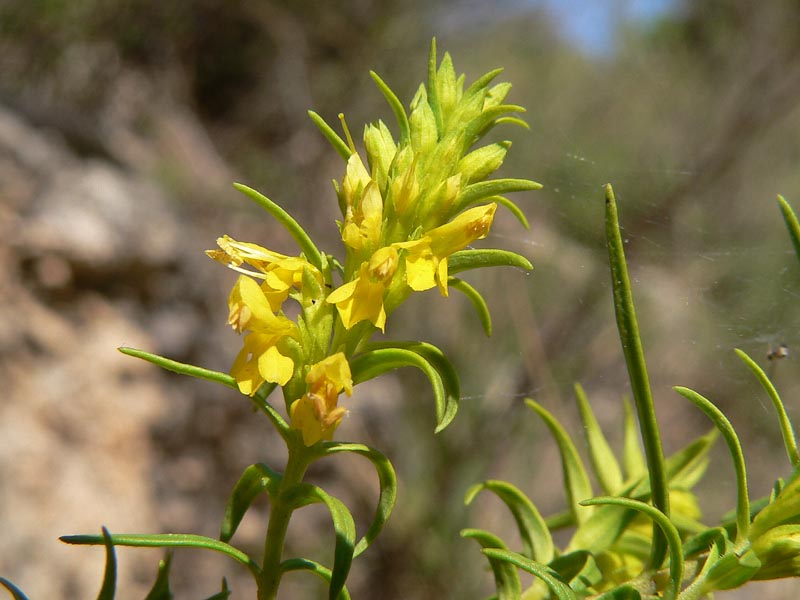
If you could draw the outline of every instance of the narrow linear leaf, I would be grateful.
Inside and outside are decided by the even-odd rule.
[[[579,410],[584,427],[584,433],[589,451],[591,462],[598,481],[606,494],[614,494],[623,486],[623,478],[619,464],[598,422],[584,391],[583,387],[577,382],[574,387]]]
[[[172,556],[172,552],[167,552],[165,558],[159,562],[157,578],[145,599],[146,600],[171,600],[173,595],[170,589],[169,578],[169,574],[171,566]]]
[[[494,575],[498,600],[517,600],[521,597],[522,587],[516,567],[504,560],[499,560],[487,557]],[[493,548],[507,550],[506,546],[500,538],[489,532],[477,529],[465,529],[460,532],[461,537],[475,540],[483,548]]]
[[[330,579],[329,592],[329,600],[336,600],[343,588],[349,572],[353,557],[356,533],[354,519],[345,505],[338,499],[326,493],[319,487],[304,483],[293,487],[289,493],[288,501],[297,508],[314,503],[324,503],[329,510],[333,522],[336,539],[334,553],[334,561]]]
[[[586,500],[581,504],[590,505],[601,505],[605,504],[618,506],[637,511],[651,518],[663,533],[667,542],[669,554],[669,584],[664,593],[665,600],[674,600],[678,597],[683,578],[684,560],[681,538],[678,531],[667,516],[657,508],[641,501],[625,498],[604,496]]]
[[[440,432],[451,422],[454,415],[452,402],[448,403],[445,387],[441,376],[428,360],[422,357],[418,352],[403,348],[396,348],[382,347],[359,354],[350,361],[350,366],[354,384],[360,383],[392,370],[404,367],[415,367],[422,371],[428,378],[433,389],[436,411],[437,426],[435,432]]]
[[[189,364],[183,363],[141,350],[123,346],[118,348],[118,351],[126,355],[144,360],[171,372],[190,376],[222,384],[239,392],[238,386],[234,378],[228,374],[207,369]],[[265,383],[251,399],[254,405],[268,416],[281,436],[285,439],[289,428],[286,422],[266,400],[277,385],[273,383]]]
[[[388,85],[384,82],[376,72],[370,70],[370,75],[391,107],[397,121],[400,132],[400,143],[401,145],[410,139],[410,133],[408,117],[402,104],[398,98]]]
[[[751,548],[740,555],[735,552],[730,552],[719,557],[705,573],[699,591],[703,593],[739,588],[759,574],[762,564],[755,553]]]
[[[628,396],[623,396],[624,419],[623,464],[627,480],[638,479],[646,475],[647,471],[645,458],[641,448],[640,435],[631,403]]]
[[[529,191],[541,189],[543,186],[535,181],[523,179],[506,178],[477,182],[466,186],[456,200],[455,207],[455,212],[459,212],[467,207],[490,197],[520,191]]]
[[[232,538],[242,519],[254,501],[261,493],[268,492],[272,498],[276,494],[282,476],[263,463],[257,463],[247,467],[233,488],[225,510],[221,527],[220,538],[221,542],[228,542]]]
[[[232,592],[228,587],[227,581],[223,576],[222,582],[221,591],[213,595],[205,600],[226,600],[230,596]]]
[[[754,517],[750,533],[750,539],[755,540],[764,535],[770,530],[782,526],[800,524],[800,479],[795,478],[787,484],[767,506]]]
[[[736,514],[737,532],[735,541],[738,551],[748,542],[748,536],[750,528],[750,504],[747,483],[746,468],[741,444],[735,431],[729,420],[725,416],[712,402],[698,393],[688,388],[678,386],[673,388],[678,393],[701,409],[713,423],[722,435],[726,442],[733,462],[737,480],[737,505]]]
[[[518,567],[540,579],[545,583],[555,598],[559,600],[577,600],[577,596],[573,592],[567,584],[560,580],[557,574],[546,566],[546,565],[514,552],[507,550],[489,548],[485,548],[481,551],[491,559],[502,560]]]
[[[633,586],[626,584],[608,591],[596,597],[595,600],[642,600],[641,593]]]
[[[598,583],[602,581],[603,575],[592,554],[585,550],[580,550],[560,555],[547,566],[556,572],[562,580],[566,582],[573,591],[587,593]]]
[[[567,495],[568,504],[574,515],[578,526],[586,521],[594,510],[586,510],[579,504],[583,500],[594,496],[586,470],[574,444],[564,428],[553,415],[538,403],[530,399],[525,399],[526,405],[535,411],[544,421],[557,443],[561,457],[565,488]]]
[[[11,594],[14,600],[29,600],[25,594],[16,586],[10,581],[4,577],[0,577],[0,584],[8,590]]]
[[[470,300],[477,312],[485,333],[488,338],[492,333],[492,324],[491,315],[488,306],[480,293],[468,283],[461,279],[452,276],[448,278],[448,286],[461,292]]]
[[[527,130],[530,129],[530,125],[523,119],[518,117],[509,116],[499,117],[500,118],[495,119],[492,125],[495,126],[502,124],[508,124],[515,125]]]
[[[776,389],[765,372],[761,368],[752,358],[743,351],[739,349],[735,349],[736,354],[740,358],[756,377],[771,399],[779,421],[779,425],[782,433],[784,443],[789,460],[792,466],[796,468],[800,463],[800,454],[798,450],[795,433],[784,406]]]
[[[237,190],[243,193],[273,216],[287,231],[292,237],[298,245],[301,251],[307,260],[318,269],[322,272],[324,263],[322,255],[306,232],[294,218],[280,206],[259,192],[245,185],[236,182],[234,186]]]
[[[571,510],[566,510],[547,517],[545,520],[546,525],[551,532],[569,527],[574,527],[576,524],[574,516]]]
[[[106,528],[102,527],[102,542],[105,547],[106,553],[104,575],[100,591],[98,595],[98,600],[113,600],[115,596],[116,588],[117,567],[114,546],[111,536]]]
[[[363,444],[332,442],[327,442],[322,444],[326,456],[340,452],[351,452],[367,458],[374,466],[378,475],[380,491],[376,513],[365,535],[359,540],[354,549],[353,556],[357,557],[365,551],[380,532],[391,514],[397,497],[397,478],[390,460],[377,450]]]
[[[451,276],[467,270],[479,268],[505,266],[514,267],[528,271],[533,270],[533,266],[528,259],[514,252],[496,249],[471,249],[458,251],[452,254],[448,259],[448,271]]]
[[[506,105],[484,106],[482,113],[471,121],[467,126],[466,131],[468,138],[481,138],[497,125],[502,122],[507,122],[511,119],[522,120],[518,117],[514,117],[504,116],[510,113],[525,113],[526,109],[520,105],[504,104]]]
[[[257,564],[245,553],[225,543],[215,539],[193,534],[114,534],[110,536],[112,544],[116,546],[141,547],[190,547],[213,550],[224,554],[244,565],[257,577],[261,571]],[[104,544],[103,536],[93,535],[69,535],[58,538],[64,543],[76,545],[100,545]]]
[[[778,195],[778,202],[797,256],[798,260],[800,260],[800,222],[798,222],[798,218],[791,206],[782,196]]]
[[[715,427],[709,433],[694,440],[678,451],[669,456],[665,462],[667,479],[672,487],[684,489],[691,487],[690,483],[696,482],[697,476],[708,463],[708,454],[719,434]],[[625,494],[639,500],[649,500],[651,496],[651,489],[650,480],[646,475],[637,480],[633,480],[633,488],[630,494]]]
[[[312,560],[301,558],[292,558],[282,562],[280,566],[282,572],[297,571],[302,570],[311,572],[330,584],[332,576],[331,571],[322,565]],[[346,587],[343,587],[338,597],[339,600],[350,600],[350,595]]]
[[[347,144],[324,120],[319,114],[313,111],[309,110],[308,115],[324,136],[341,157],[346,161],[347,161],[353,152]]]
[[[441,134],[443,131],[443,118],[441,104],[438,96],[437,75],[437,58],[436,39],[432,38],[429,52],[428,63],[427,85],[426,89],[427,93],[427,100],[435,119],[437,131]]]
[[[610,184],[605,184],[605,202],[606,237],[609,255],[615,312],[618,329],[639,420],[651,486],[653,504],[666,515],[669,515],[669,496],[664,461],[664,455],[638,326],[619,222],[614,194]],[[666,552],[666,543],[661,529],[654,523],[651,564],[655,569],[662,563]]]
[[[386,343],[373,343],[367,345],[366,350],[389,348],[398,348],[414,352],[431,365],[436,371],[441,379],[445,395],[445,407],[444,414],[438,421],[437,433],[451,423],[457,412],[460,400],[460,384],[457,371],[442,350],[430,343],[415,341],[393,341]]]
[[[465,497],[465,504],[469,505],[478,493],[484,490],[490,491],[499,497],[510,510],[516,522],[526,555],[542,563],[546,564],[553,560],[555,549],[551,535],[541,515],[529,498],[520,490],[511,484],[503,481],[493,480],[488,480],[482,483],[476,484],[469,488]]]
[[[494,202],[504,207],[522,224],[525,229],[530,229],[529,223],[526,217],[518,205],[506,197],[497,195],[486,198],[486,202]]]
[[[171,372],[198,378],[213,382],[220,383],[238,391],[238,386],[235,380],[231,375],[176,361],[138,349],[123,346],[116,349],[123,354],[144,360]]]
[[[486,89],[491,82],[505,70],[502,68],[497,68],[488,72],[477,79],[465,90],[462,101],[464,101],[479,93],[486,94]]]
[[[603,506],[595,509],[594,513],[575,531],[564,552],[568,553],[581,550],[586,550],[596,556],[607,550],[618,541],[636,515],[634,510],[624,511],[620,510],[616,507]],[[636,483],[631,483],[619,491],[619,495],[629,495]]]

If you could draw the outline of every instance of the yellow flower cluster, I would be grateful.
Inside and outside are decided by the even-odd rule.
[[[429,72],[428,86],[421,86],[411,104],[409,117],[383,81],[375,79],[397,113],[401,134],[397,141],[383,122],[367,126],[364,137],[367,160],[365,165],[347,131],[347,144],[323,123],[322,130],[346,161],[345,174],[336,189],[343,218],[339,225],[346,256],[343,266],[318,252],[303,229],[265,197],[262,202],[291,232],[305,251],[299,256],[288,256],[225,236],[217,240],[219,248],[206,253],[241,274],[229,296],[229,323],[237,332],[247,334],[231,371],[241,392],[253,396],[265,383],[282,385],[293,428],[300,430],[307,446],[331,437],[345,412],[336,402],[341,391],[353,392],[349,363],[353,353],[377,330],[384,331],[388,314],[412,293],[437,287],[444,296],[448,295],[448,259],[474,241],[487,237],[498,205],[514,206],[497,193],[540,187],[527,180],[482,181],[500,166],[510,143],[493,144],[466,153],[492,127],[503,120],[521,122],[503,114],[522,111],[521,107],[501,104],[510,86],[504,84],[488,87],[497,70],[464,91],[462,78],[456,78],[449,55],[445,55],[440,68]],[[285,315],[282,307],[289,298],[299,301],[301,311],[295,323]],[[334,265],[340,266],[341,285],[333,285]]]

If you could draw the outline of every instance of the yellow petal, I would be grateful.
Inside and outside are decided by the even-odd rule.
[[[275,346],[271,346],[263,353],[258,358],[258,371],[265,381],[277,383],[282,386],[286,384],[292,376],[294,368],[294,363],[292,359],[281,354]]]

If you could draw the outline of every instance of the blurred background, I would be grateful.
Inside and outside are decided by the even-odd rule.
[[[324,250],[340,254],[332,181],[345,167],[306,116],[314,108],[333,125],[342,111],[355,134],[366,121],[394,119],[367,72],[374,68],[407,104],[425,73],[429,41],[434,35],[469,81],[500,65],[514,87],[508,100],[526,106],[530,131],[501,127],[494,138],[514,141],[501,176],[537,179],[545,189],[514,197],[532,223],[529,232],[503,213],[484,245],[520,251],[535,263],[531,275],[507,268],[466,276],[486,296],[495,319],[495,334],[488,340],[464,297],[421,293],[396,312],[386,328],[390,339],[423,339],[442,347],[462,375],[462,407],[452,427],[434,437],[433,402],[424,377],[406,372],[359,386],[336,438],[363,441],[384,451],[397,468],[401,488],[395,513],[373,547],[355,562],[348,585],[355,598],[481,598],[492,593],[492,578],[476,545],[457,534],[463,527],[491,528],[519,548],[510,514],[488,495],[466,510],[461,499],[470,484],[488,478],[504,478],[524,489],[545,515],[565,508],[555,444],[522,399],[534,397],[579,433],[572,385],[582,383],[615,447],[620,448],[621,396],[629,392],[613,315],[603,231],[603,184],[611,181],[617,194],[642,334],[667,452],[673,452],[710,428],[709,422],[669,388],[689,385],[718,403],[739,430],[750,469],[751,495],[760,498],[789,467],[769,402],[732,350],[741,347],[765,366],[768,350],[787,343],[790,355],[769,367],[795,421],[800,390],[800,270],[775,201],[778,192],[800,208],[800,1],[635,0],[404,0],[224,2],[220,0],[0,0],[0,11],[0,463],[0,571],[34,598],[94,598],[102,578],[103,550],[62,546],[55,538],[67,533],[177,531],[216,536],[228,493],[246,466],[259,461],[282,468],[281,441],[246,399],[226,388],[175,376],[115,352],[123,344],[226,372],[241,341],[226,325],[226,298],[235,275],[202,254],[223,233],[290,254],[297,251],[284,231],[229,185],[236,180],[257,188],[294,214]],[[179,598],[209,597],[226,575],[236,598],[253,598],[254,589],[242,567],[212,553],[180,551],[175,554],[173,584]],[[363,532],[376,500],[377,484],[368,463],[342,457],[314,467],[311,480],[347,501]],[[324,511],[306,507],[290,529],[288,552],[330,563],[334,536]],[[721,445],[698,492],[709,521],[735,505],[731,466]],[[159,550],[119,549],[121,599],[143,597],[156,574]],[[263,500],[245,519],[233,543],[258,556],[268,507]],[[797,598],[800,583],[788,581],[767,588],[758,584],[719,598]],[[323,598],[323,588],[308,575],[287,575],[283,598]]]

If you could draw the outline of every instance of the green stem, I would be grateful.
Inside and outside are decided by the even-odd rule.
[[[271,499],[272,503],[265,543],[264,557],[262,567],[262,575],[259,582],[257,596],[258,600],[274,600],[277,596],[278,589],[282,575],[281,562],[286,534],[291,516],[296,507],[289,499],[290,493],[298,484],[302,483],[306,470],[315,457],[303,444],[302,439],[298,436],[297,440],[291,440],[288,445],[289,451],[286,469],[275,497]]]
[[[606,199],[606,234],[611,267],[614,302],[617,323],[640,425],[651,486],[653,506],[669,517],[669,495],[664,456],[643,350],[641,342],[619,224],[616,202],[611,185],[607,183],[605,187]],[[659,569],[667,553],[667,541],[661,529],[654,524],[653,541],[650,562],[652,569]]]

